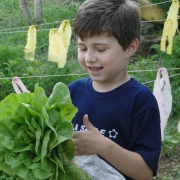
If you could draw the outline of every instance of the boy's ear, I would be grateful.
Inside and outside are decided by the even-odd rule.
[[[139,45],[139,40],[136,38],[134,38],[127,49],[126,48],[127,53],[127,57],[131,57],[137,50]]]

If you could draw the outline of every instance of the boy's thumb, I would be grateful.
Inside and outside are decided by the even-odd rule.
[[[83,118],[83,122],[85,126],[87,129],[88,130],[93,130],[95,128],[91,123],[89,120],[88,115],[86,113]]]

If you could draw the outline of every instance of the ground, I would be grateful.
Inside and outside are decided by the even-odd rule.
[[[179,157],[169,156],[167,154],[163,153],[161,153],[161,155],[159,163],[158,175],[155,177],[153,177],[153,180],[180,180],[180,162]],[[179,153],[180,151],[180,146],[179,148]],[[180,152],[179,155],[177,156],[180,156]]]

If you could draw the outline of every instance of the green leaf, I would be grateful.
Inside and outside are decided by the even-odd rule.
[[[51,132],[50,137],[48,145],[49,152],[47,152],[47,156],[49,156],[51,153],[52,147],[53,149],[54,144],[56,144],[57,135],[58,134],[52,131],[52,134]]]
[[[18,164],[17,166],[13,168],[16,174],[22,178],[25,179],[27,179],[28,175],[30,172],[30,170],[23,164]]]
[[[86,174],[88,173],[86,173],[72,161],[68,160],[64,155],[64,160],[65,164],[64,167],[66,174],[66,180],[90,180],[89,176]]]
[[[40,148],[41,143],[40,145],[41,140],[41,136],[42,132],[38,130],[37,130],[35,134],[36,139],[35,144],[35,151],[38,156],[40,156],[41,151],[40,153],[41,150],[41,146]]]
[[[39,162],[41,160],[41,156],[38,154],[33,160],[33,162]]]
[[[25,142],[23,137],[16,137],[13,141],[12,146],[12,150],[17,153],[17,152],[28,151],[26,150],[31,150],[31,144],[27,144],[27,142]]]
[[[41,113],[42,107],[44,107],[46,105],[48,98],[47,98],[43,89],[44,88],[39,87],[37,83],[35,86],[34,95],[35,96],[34,99],[34,106],[38,111],[39,112]]]
[[[35,169],[34,168],[33,173],[35,177],[35,178],[40,179],[46,179],[53,175],[53,174],[52,170],[51,172],[46,171],[42,169]]]
[[[8,174],[14,174],[14,172],[11,167],[11,166],[5,163],[5,158],[4,154],[5,154],[7,150],[2,146],[0,144],[0,169]]]
[[[37,130],[42,133],[44,133],[42,131],[44,130],[42,129],[41,128],[40,126],[36,121],[34,117],[30,120],[30,122],[33,128]]]
[[[34,95],[33,93],[29,93],[17,94],[11,93],[13,94],[8,95],[6,98],[1,101],[0,106],[0,122],[3,119],[10,118],[8,117],[14,116],[16,108],[18,107],[20,103],[32,104],[32,100],[34,99]]]
[[[54,86],[51,96],[50,94],[50,96],[48,100],[48,104],[51,106],[52,106],[57,103],[60,104],[70,103],[72,102],[70,96],[69,90],[66,85],[60,82],[58,83]]]
[[[43,162],[43,160],[46,154],[47,154],[47,149],[48,151],[47,147],[48,149],[48,144],[50,137],[51,132],[52,134],[52,130],[48,130],[45,134],[42,145],[41,158],[41,162]]]
[[[28,136],[30,137],[27,139],[28,143],[30,139],[28,139],[31,138],[31,143],[33,141],[34,143],[35,139],[35,135],[30,133],[30,132],[25,130],[24,135],[23,133],[24,141]],[[34,152],[34,151],[33,150],[33,152]]]
[[[61,143],[71,138],[72,138],[73,134],[73,127],[71,122],[67,121],[61,121],[57,126],[56,128],[57,136],[56,142],[55,142],[51,148],[51,149],[55,147]]]
[[[51,124],[51,126],[55,127],[61,119],[60,112],[59,114],[60,110],[53,107],[54,108],[52,108],[48,110],[47,109],[47,114],[48,114],[50,121],[49,119],[49,123]]]
[[[54,128],[50,123],[49,120],[50,122],[49,116],[45,108],[42,108],[42,114],[44,118],[46,126],[47,125],[51,130],[52,128],[52,132],[53,130],[56,134],[56,132]]]
[[[23,162],[28,169],[36,169],[41,167],[41,163],[40,162],[36,163],[33,162],[32,159],[25,159]]]
[[[12,146],[13,136],[8,127],[1,121],[0,122],[0,141],[1,145],[2,145],[8,149],[11,149]]]
[[[30,120],[27,120],[25,117],[25,123],[27,127],[25,128],[29,130],[31,134],[34,134],[35,133],[35,129],[33,127],[30,123]]]
[[[33,133],[32,135],[29,131],[26,130],[22,131],[23,135],[22,133],[23,138],[26,143],[30,144],[34,143],[35,139],[35,137]],[[35,151],[34,150],[34,152],[35,152]]]
[[[63,104],[60,106],[61,112],[60,110],[61,119],[64,120],[72,121],[73,118],[77,112],[77,108],[75,108],[73,104]]]
[[[25,121],[25,117],[20,115],[16,115],[18,116],[15,116],[7,120],[3,120],[7,123],[6,124],[10,130],[13,135],[13,136],[18,137],[22,136],[23,134],[24,129],[25,129],[24,125]]]
[[[49,142],[50,152],[52,148],[51,146],[55,147],[54,146],[54,144],[55,144],[57,140],[56,141],[57,137],[57,133],[55,129],[49,122],[49,117],[45,109],[46,108],[42,108],[42,112],[45,122],[45,123],[49,129],[50,128],[52,131],[51,135],[52,133],[53,135],[53,142],[52,140]]]
[[[16,167],[19,163],[18,157],[17,154],[13,154],[10,150],[8,150],[5,155],[5,163],[11,166],[11,167],[14,171],[14,167]]]
[[[35,179],[33,172],[31,171],[29,171],[26,177],[26,180],[40,180],[36,178]],[[22,178],[22,180],[23,180],[23,179]]]
[[[28,151],[24,151],[26,152],[21,152],[18,157],[18,159],[20,163],[25,165],[28,169],[32,169],[41,168],[41,163],[40,162],[36,163],[33,162],[33,160],[35,156],[35,155],[30,154]]]
[[[65,153],[67,158],[70,160],[72,160],[74,157],[75,151],[74,144],[72,140],[73,139],[69,139],[67,140],[63,142],[62,141],[62,146],[64,150],[64,154]]]
[[[43,160],[43,162],[41,168],[46,171],[50,172],[51,171],[55,171],[57,165],[54,161],[53,162],[51,158],[49,158],[45,157]]]
[[[55,166],[54,171],[55,169],[54,175],[49,179],[52,180],[57,180],[61,179],[64,180],[65,178],[65,173],[63,168],[63,166],[61,170],[60,168],[60,172],[59,170],[58,172],[59,168],[55,160],[55,158],[50,158],[55,156],[51,156],[49,159],[51,162],[55,164]],[[58,161],[64,160],[62,159],[58,159]],[[42,168],[44,169],[43,165]]]
[[[60,179],[65,180],[66,178],[66,173],[63,166],[64,161],[63,157],[63,153],[58,153],[58,155],[54,153],[53,154],[53,158],[56,163],[58,167],[57,172],[56,172],[58,175],[58,179]]]
[[[71,122],[67,121],[63,120],[65,121],[62,121],[58,124],[56,128],[57,134],[58,138],[57,136],[59,142],[61,143],[62,142],[68,139],[72,138],[73,134],[74,130],[73,132],[73,127]]]
[[[28,104],[22,103],[17,107],[16,112],[16,113],[23,116],[29,121],[34,118],[35,120],[36,118],[36,121],[41,128],[44,129],[44,120],[42,115],[38,112],[32,108],[33,107]]]

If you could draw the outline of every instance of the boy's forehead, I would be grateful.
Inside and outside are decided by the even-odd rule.
[[[93,41],[98,43],[99,41],[99,43],[102,42],[102,43],[108,41],[110,37],[111,38],[114,37],[107,34],[108,33],[104,33],[99,35],[87,36],[83,37],[83,40],[82,38],[78,36],[77,39],[77,43],[83,43],[87,41]]]

